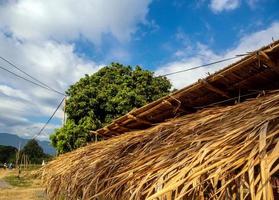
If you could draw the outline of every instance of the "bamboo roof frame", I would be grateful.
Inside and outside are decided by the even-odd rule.
[[[171,94],[137,109],[133,110],[104,127],[95,131],[91,131],[93,137],[99,135],[106,139],[134,130],[142,130],[175,117],[196,112],[200,107],[204,107],[219,101],[223,101],[227,104],[233,104],[233,100],[237,99],[240,95],[240,92],[245,98],[255,96],[259,93],[251,93],[251,91],[255,90],[259,91],[279,88],[279,40],[278,40],[262,48],[251,53],[242,59],[211,75],[189,86],[183,88]]]

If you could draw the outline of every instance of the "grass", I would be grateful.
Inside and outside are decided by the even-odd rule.
[[[48,199],[46,196],[43,186],[41,185],[41,181],[38,177],[34,177],[32,174],[33,171],[28,167],[27,170],[23,170],[19,180],[17,176],[18,174],[18,170],[14,169],[15,170],[4,170],[0,169],[0,181],[1,179],[11,186],[7,188],[0,188],[0,200],[19,200],[17,199],[24,200],[44,200]],[[39,168],[39,166],[37,167],[34,168]],[[33,168],[33,166],[30,167]]]
[[[39,188],[33,188],[27,187],[29,188],[22,188],[4,189],[0,190],[0,200],[47,200],[47,198],[43,190]]]
[[[32,185],[32,180],[29,180],[31,179],[24,177],[20,177],[19,179],[19,177],[15,175],[12,175],[4,177],[4,180],[11,185],[15,187],[28,187]]]
[[[32,171],[40,169],[42,166],[43,165],[37,164],[31,164],[33,165],[28,165],[27,169],[26,167],[25,169],[22,165],[21,167],[22,171]]]

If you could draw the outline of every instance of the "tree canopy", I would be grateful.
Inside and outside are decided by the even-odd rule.
[[[7,163],[14,162],[15,160],[17,149],[15,147],[9,146],[0,145],[0,163]]]
[[[28,156],[30,162],[34,164],[40,164],[46,156],[43,151],[43,149],[39,146],[38,142],[34,139],[30,140],[29,140],[23,148],[21,153],[23,153]]]
[[[86,75],[68,89],[66,93],[69,97],[67,100],[65,111],[67,115],[67,120],[63,127],[56,129],[55,133],[51,135],[50,139],[51,139],[53,146],[57,149],[58,153],[62,153],[70,151],[84,145],[91,140],[89,133],[90,130],[96,130],[108,124],[114,119],[123,115],[135,108],[140,107],[159,98],[164,96],[170,92],[171,84],[167,78],[163,77],[155,77],[154,73],[137,66],[134,69],[130,66],[126,66],[116,63],[112,63],[111,65],[103,67],[97,72],[91,75]]]

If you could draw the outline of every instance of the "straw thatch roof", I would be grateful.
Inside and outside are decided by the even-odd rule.
[[[279,164],[279,89],[279,65],[279,40],[267,46],[251,53],[243,59],[212,75],[172,94],[131,112],[119,118],[109,125],[93,133],[110,139],[95,143],[60,156],[55,160],[44,167],[43,177],[50,199],[58,199],[62,196],[68,199],[98,199],[102,200],[151,199],[167,200],[176,199],[241,199],[264,200],[279,199]]]
[[[279,91],[275,91],[269,94],[264,94],[260,97],[231,106],[210,108],[206,109],[171,120],[145,130],[132,132],[111,138],[111,139],[92,144],[61,156],[45,167],[43,177],[47,187],[47,191],[51,199],[58,199],[60,195],[64,196],[68,199],[115,199],[119,200],[134,199],[158,199],[162,200],[179,199],[265,199],[273,199],[274,182],[278,181],[279,157]]]
[[[267,46],[250,53],[249,55],[238,61],[198,82],[184,88],[170,95],[153,102],[143,107],[136,109],[125,115],[117,119],[107,126],[91,133],[96,134],[108,138],[134,130],[142,130],[153,126],[174,117],[196,112],[198,110],[202,107],[213,104],[222,100],[224,105],[229,105],[234,103],[234,100],[238,100],[238,97],[243,95],[242,100],[246,99],[248,97],[250,98],[257,95],[257,91],[275,89],[279,89],[279,41],[275,41]]]

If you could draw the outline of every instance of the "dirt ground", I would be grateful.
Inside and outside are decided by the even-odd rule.
[[[30,185],[26,186],[22,186],[18,187],[10,185],[6,180],[5,182],[5,177],[6,177],[18,174],[16,170],[8,170],[0,169],[0,200],[47,200],[43,187],[41,185],[40,180],[36,179],[32,179]]]

